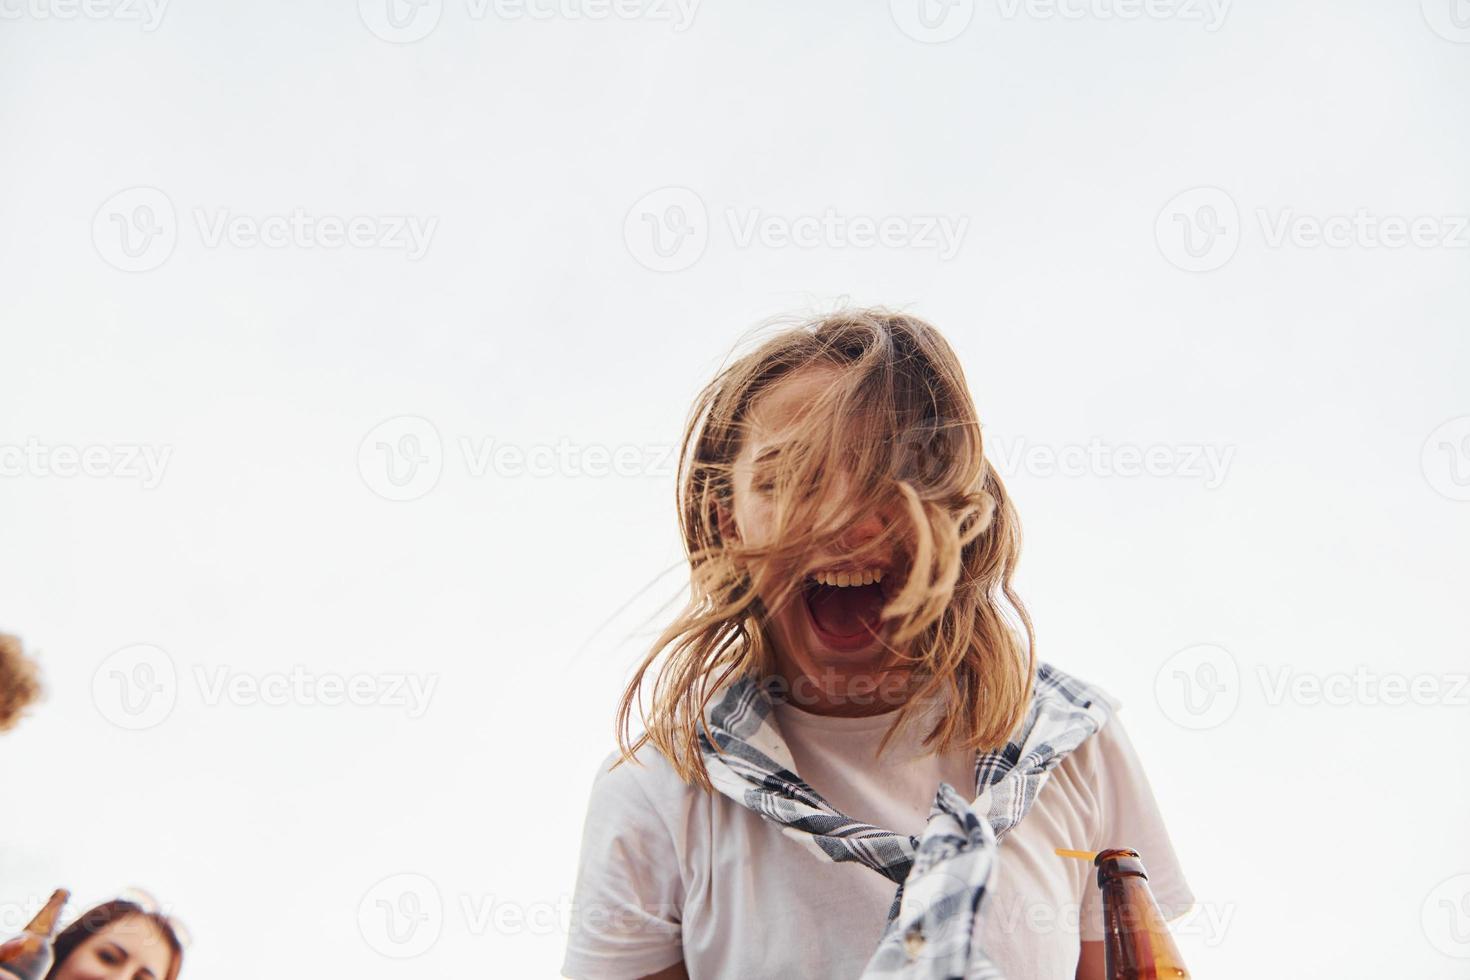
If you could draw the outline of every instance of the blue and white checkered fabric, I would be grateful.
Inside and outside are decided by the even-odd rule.
[[[1108,721],[1112,709],[1099,691],[1049,665],[1040,664],[1028,713],[1004,748],[977,754],[974,793],[967,797],[947,783],[941,783],[924,830],[918,837],[886,831],[842,815],[801,779],[772,715],[773,693],[750,676],[735,680],[714,696],[705,718],[710,734],[700,733],[701,751],[712,782],[720,792],[771,821],[813,853],[833,861],[859,861],[898,885],[885,929],[860,980],[1001,980],[1001,975],[971,939],[997,856],[997,841],[1024,818],[1052,769]]]

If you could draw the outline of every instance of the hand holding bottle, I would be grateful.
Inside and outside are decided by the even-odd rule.
[[[0,945],[0,978],[7,980],[41,980],[51,966],[53,959],[51,940],[59,921],[61,910],[70,895],[66,889],[57,889],[48,902],[19,935]]]

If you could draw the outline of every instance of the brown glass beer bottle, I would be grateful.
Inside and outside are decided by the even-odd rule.
[[[53,959],[51,938],[56,929],[62,907],[70,895],[66,889],[57,889],[47,903],[18,936],[0,945],[0,979],[9,980],[13,977],[19,980],[41,980],[52,965]]]
[[[1098,884],[1102,891],[1106,974],[1109,980],[1183,980],[1190,976],[1174,943],[1168,927],[1147,883],[1147,875],[1138,853],[1132,849],[1118,848],[1100,851],[1093,860],[1098,869]]]

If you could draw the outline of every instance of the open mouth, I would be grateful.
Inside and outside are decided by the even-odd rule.
[[[888,599],[891,572],[877,569],[864,572],[821,572],[804,577],[802,585],[803,601],[812,631],[825,646],[840,650],[852,650],[867,646],[882,634],[881,612]]]

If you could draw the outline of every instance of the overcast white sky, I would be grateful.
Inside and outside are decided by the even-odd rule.
[[[1470,8],[1462,1],[924,0],[844,4],[440,0],[343,3],[0,0],[0,629],[22,634],[43,666],[48,697],[0,746],[7,805],[0,832],[0,933],[65,884],[80,906],[136,885],[155,893],[194,933],[186,978],[555,976],[587,795],[623,682],[681,588],[671,454],[690,402],[743,330],[767,316],[852,302],[898,305],[938,324],[962,356],[994,460],[1008,481],[1027,533],[1019,586],[1035,617],[1043,657],[1112,691],[1146,764],[1201,910],[1179,932],[1199,977],[1280,975],[1463,977],[1470,951],[1470,698],[1463,598],[1470,592],[1470,274]]]

